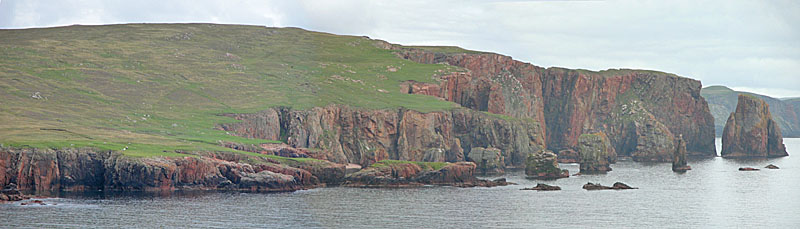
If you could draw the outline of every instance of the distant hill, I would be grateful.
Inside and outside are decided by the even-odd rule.
[[[735,91],[724,86],[709,86],[701,90],[701,95],[707,100],[711,112],[714,117],[715,123],[715,132],[717,136],[721,136],[725,124],[730,113],[734,111],[736,107],[738,94],[747,94],[752,95],[764,100],[769,104],[769,108],[774,120],[779,124],[782,133],[784,137],[800,137],[800,98],[786,99],[782,100],[763,95],[746,92]]]

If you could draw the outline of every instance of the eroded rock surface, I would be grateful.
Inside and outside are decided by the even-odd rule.
[[[360,171],[346,176],[344,186],[377,188],[386,187],[414,187],[424,185],[439,185],[463,187],[469,187],[482,186],[489,187],[510,184],[505,179],[492,181],[481,180],[474,177],[476,166],[473,162],[463,162],[440,164],[434,163],[434,164],[403,161],[382,161]]]
[[[616,158],[616,154],[608,141],[608,139],[605,134],[598,132],[599,133],[586,134],[582,134],[579,139],[578,148],[578,152],[580,156],[580,173],[584,174],[587,173],[604,173],[612,170],[609,165],[609,158]]]
[[[475,147],[470,150],[467,156],[468,160],[473,162],[477,164],[477,171],[483,174],[500,173],[504,173],[505,164],[503,156],[501,150],[495,148],[491,148]]]
[[[128,157],[117,153],[96,151],[91,149],[68,149],[54,150],[2,148],[0,152],[0,184],[5,185],[15,182],[20,190],[54,191],[61,190],[142,190],[211,189],[241,190],[271,192],[276,191],[291,191],[319,187],[332,180],[343,180],[345,166],[329,162],[310,159],[302,160],[285,159],[281,161],[233,153],[204,153],[188,154],[184,157],[158,157],[142,158]]]
[[[545,184],[540,183],[536,183],[538,184],[534,187],[530,188],[524,188],[520,190],[529,190],[546,191],[553,191],[560,190],[562,189],[558,186],[553,186]]]
[[[569,177],[569,171],[565,169],[560,169],[557,161],[557,157],[554,153],[550,152],[544,152],[542,153],[531,154],[528,158],[526,164],[525,172],[528,178],[535,179],[553,179],[564,178]]]
[[[410,82],[402,88],[403,92],[436,96],[471,109],[520,118],[530,118],[545,127],[547,148],[557,152],[566,149],[574,149],[581,134],[597,131],[601,131],[609,135],[612,144],[620,155],[629,156],[634,150],[630,145],[630,136],[621,137],[632,130],[614,120],[623,115],[619,110],[620,105],[638,101],[643,109],[652,114],[655,121],[664,125],[673,135],[682,134],[687,142],[687,153],[691,156],[714,157],[716,153],[714,142],[714,123],[705,99],[700,95],[701,85],[699,81],[666,73],[640,70],[617,69],[595,72],[557,68],[544,68],[514,60],[510,57],[491,53],[442,53],[387,44],[384,48],[400,50],[399,56],[416,62],[433,64],[442,63],[465,68],[470,71],[440,76],[438,84]],[[665,155],[668,161],[672,151],[668,150]]]
[[[676,144],[675,150],[673,155],[672,170],[676,172],[684,172],[688,170],[691,170],[691,167],[687,165],[686,156],[685,142],[683,140],[682,136],[678,136],[677,140],[675,146]]]
[[[234,114],[228,115],[241,120],[274,121],[266,124],[258,124],[259,128],[240,127],[236,125],[249,125],[252,121],[222,125],[217,126],[233,134],[246,137],[267,136],[274,132],[283,133],[284,139],[291,147],[313,149],[320,153],[307,152],[310,157],[346,164],[352,163],[366,166],[381,160],[395,160],[441,162],[457,162],[466,160],[464,153],[475,147],[493,147],[501,150],[505,165],[522,166],[528,154],[541,151],[544,147],[544,130],[537,122],[527,119],[502,118],[467,109],[457,109],[446,111],[424,113],[402,109],[364,110],[341,105],[330,105],[325,107],[318,107],[307,110],[294,110],[286,108],[275,108],[270,112],[263,112],[252,114]],[[265,119],[263,113],[274,113],[280,118],[277,119]],[[276,137],[266,140],[281,140]]]
[[[777,157],[788,156],[778,124],[772,118],[769,110],[769,106],[762,100],[750,95],[740,94],[735,112],[731,113],[725,126],[723,132],[721,157]]]

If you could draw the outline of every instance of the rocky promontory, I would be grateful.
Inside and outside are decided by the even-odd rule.
[[[788,156],[779,127],[776,122],[772,119],[768,105],[762,100],[750,95],[740,94],[738,100],[735,112],[731,113],[723,130],[721,156],[730,158],[737,157],[775,157]]]
[[[257,191],[262,192],[291,191],[320,187],[326,185],[320,180],[343,180],[345,165],[307,158],[260,157],[228,152],[186,153],[184,157],[129,157],[116,152],[100,151],[87,148],[73,149],[31,149],[1,148],[0,153],[0,185],[15,183],[20,190],[51,191],[118,190],[176,190],[180,189]]]

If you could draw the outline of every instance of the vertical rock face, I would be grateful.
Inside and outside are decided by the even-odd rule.
[[[749,95],[739,94],[738,101],[735,112],[731,113],[725,126],[723,131],[722,142],[723,146],[721,156],[726,157],[775,157],[788,156],[782,140],[782,136],[779,127],[772,118],[769,110],[769,106],[762,100]]]
[[[42,149],[24,149],[0,148],[0,187],[13,183],[18,184],[20,190],[54,191],[61,190],[164,190],[187,189],[215,189],[265,191],[292,191],[317,187],[326,183],[343,182],[345,166],[323,161],[309,162],[299,162],[289,165],[259,157],[252,157],[231,153],[209,153],[205,155],[196,155],[179,158],[135,158],[109,152],[99,152],[89,149],[64,149],[60,150]],[[244,161],[257,163],[250,164]]]
[[[557,157],[554,153],[550,152],[544,152],[542,153],[532,154],[527,158],[525,172],[528,178],[537,179],[553,179],[564,178],[569,177],[569,173],[566,169],[562,170],[559,166],[557,161]]]
[[[641,102],[634,100],[629,103],[620,106],[620,114],[611,121],[625,130],[620,135],[612,137],[624,140],[618,142],[617,149],[624,152],[628,152],[625,156],[631,156],[635,161],[667,162],[672,161],[672,154],[675,150],[674,137],[671,131],[663,124],[656,119],[654,115],[641,106]]]
[[[672,166],[672,170],[676,172],[683,172],[689,170],[691,170],[691,167],[687,165],[685,143],[682,137],[682,136],[679,135],[676,140],[675,147],[676,145],[675,150],[673,156]]]
[[[441,77],[439,84],[409,82],[402,90],[406,92],[436,96],[472,109],[494,113],[534,119],[543,125],[548,149],[557,151],[575,149],[580,135],[593,131],[601,131],[613,137],[609,139],[620,155],[630,156],[635,150],[631,147],[620,149],[636,135],[630,134],[618,138],[633,129],[623,127],[620,122],[612,122],[621,115],[618,109],[619,105],[639,101],[642,108],[653,114],[654,120],[660,123],[673,134],[682,134],[686,138],[688,155],[708,157],[715,156],[713,119],[704,98],[700,96],[701,85],[699,81],[659,72],[635,70],[611,70],[596,72],[555,68],[542,68],[514,60],[509,57],[496,54],[464,54],[438,53],[417,49],[403,49],[399,55],[404,58],[423,63],[445,63],[466,68],[470,72],[453,74]]]
[[[603,173],[612,170],[609,165],[609,158],[616,158],[616,154],[607,137],[601,132],[588,134],[583,134],[579,137],[578,150],[580,157],[580,173]]]
[[[544,147],[544,138],[542,129],[538,123],[529,119],[501,118],[468,109],[458,109],[447,111],[423,113],[405,109],[363,110],[339,105],[331,105],[324,107],[318,107],[307,110],[295,110],[284,108],[273,109],[280,118],[271,120],[276,121],[259,125],[263,128],[246,128],[236,126],[264,120],[262,113],[230,115],[244,122],[222,125],[217,128],[229,131],[236,135],[248,137],[264,136],[277,130],[292,147],[317,149],[325,153],[325,158],[334,162],[368,165],[384,159],[438,162],[444,161],[451,162],[466,161],[464,151],[468,152],[473,147],[487,147],[492,146],[501,150],[505,165],[522,166],[528,154],[541,151]],[[268,140],[280,140],[277,138],[268,138]]]
[[[504,173],[505,164],[503,155],[500,149],[494,148],[473,147],[469,152],[467,157],[469,161],[476,163],[477,167],[477,172],[484,173]]]

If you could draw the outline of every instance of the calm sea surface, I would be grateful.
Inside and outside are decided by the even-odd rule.
[[[800,139],[784,139],[791,157],[755,160],[735,160],[718,158],[689,162],[694,169],[684,174],[672,173],[670,163],[649,164],[622,161],[612,165],[613,171],[605,175],[585,175],[544,183],[561,186],[563,190],[550,192],[524,191],[518,189],[536,186],[536,181],[525,180],[523,171],[515,171],[503,176],[520,185],[492,188],[427,187],[408,189],[370,189],[335,187],[288,193],[265,194],[226,192],[178,192],[161,194],[147,193],[62,193],[60,198],[44,200],[58,205],[36,206],[21,206],[17,204],[0,204],[0,227],[18,228],[23,227],[236,227],[286,228],[329,227],[368,228],[381,227],[404,228],[457,228],[480,227],[510,228],[571,227],[644,227],[695,228],[699,227],[730,228],[800,228]],[[584,183],[593,182],[610,185],[618,180],[641,189],[616,191],[587,191],[580,189]],[[745,166],[762,168],[768,164],[775,164],[782,169],[741,172],[736,169]],[[574,173],[578,171],[578,164],[561,164]],[[717,148],[721,148],[717,138]]]

